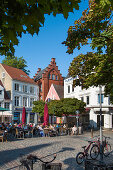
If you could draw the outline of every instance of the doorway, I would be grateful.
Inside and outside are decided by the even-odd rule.
[[[97,115],[97,127],[100,127],[100,115]],[[104,115],[102,115],[102,126],[104,126]]]

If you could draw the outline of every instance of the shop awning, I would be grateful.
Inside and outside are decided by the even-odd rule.
[[[8,111],[1,112],[0,110],[0,116],[13,116],[13,114]]]
[[[5,111],[9,111],[9,109],[4,108],[0,107],[0,111],[4,112]]]

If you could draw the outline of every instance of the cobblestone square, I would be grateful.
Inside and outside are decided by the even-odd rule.
[[[20,161],[19,161],[21,156],[19,155],[23,154],[25,155],[30,154],[34,154],[41,158],[46,156],[49,155],[48,158],[51,159],[55,152],[57,155],[57,156],[54,162],[58,163],[62,163],[62,169],[65,170],[83,170],[84,168],[84,166],[82,165],[80,166],[76,164],[76,160],[75,159],[76,155],[79,151],[83,151],[81,147],[88,144],[88,142],[87,141],[91,139],[91,134],[92,133],[88,132],[81,135],[75,136],[77,135],[72,136],[66,135],[68,136],[48,137],[38,137],[30,138],[20,139],[13,141],[4,142],[0,142],[0,170],[9,170],[13,169],[14,170],[19,169]],[[111,138],[109,142],[110,142],[112,149],[113,147],[113,132],[109,131],[105,131],[104,130],[103,135],[112,137]],[[34,165],[34,169],[41,169],[38,167],[41,167],[40,164],[36,163]],[[94,135],[98,135],[99,133],[99,131],[98,131],[94,133]],[[111,153],[108,159],[109,159],[113,158]]]

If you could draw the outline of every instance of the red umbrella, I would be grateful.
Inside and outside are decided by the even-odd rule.
[[[44,121],[43,125],[45,126],[48,125],[49,121],[49,119],[48,108],[47,103],[45,103],[44,110]]]
[[[25,107],[23,107],[22,114],[22,124],[25,124],[25,120],[26,112]]]

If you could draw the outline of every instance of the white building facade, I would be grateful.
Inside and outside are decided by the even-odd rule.
[[[37,124],[38,120],[38,114],[36,113],[32,113],[33,101],[37,101],[39,98],[39,90],[38,86],[34,81],[34,80],[29,77],[26,73],[19,69],[8,66],[4,64],[0,64],[0,79],[7,94],[10,100],[9,107],[10,110],[13,115],[12,120],[13,123],[21,123],[22,119],[22,111],[24,106],[26,110],[26,123],[33,123]]]
[[[10,122],[11,122],[12,118],[12,114],[10,110],[11,110],[11,101],[6,94],[5,90],[1,81],[0,82],[0,107],[5,109],[9,111],[5,111],[1,110],[0,113],[0,123],[5,122],[5,123]]]
[[[33,101],[37,101],[38,99],[38,86],[33,84],[23,82],[15,80],[13,80],[12,83],[12,91],[11,95],[12,103],[12,111],[14,116],[13,119],[14,122],[21,122],[22,118],[22,112],[23,106],[25,107],[26,111],[26,123],[35,123],[37,124],[38,119],[37,115],[38,117],[37,113],[32,113]]]
[[[89,112],[89,120],[91,125],[96,128],[97,127],[99,127],[100,119],[100,88],[98,87],[91,87],[86,90],[87,89],[83,89],[79,86],[73,88],[73,78],[71,77],[67,77],[64,81],[64,98],[76,98],[85,102],[86,104],[86,110],[88,114]],[[104,94],[104,87],[102,87],[101,99],[102,107],[102,126],[105,128],[112,128],[113,124],[113,105],[110,104],[110,102],[109,97],[105,97]]]

